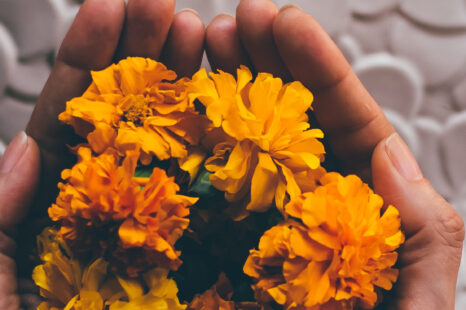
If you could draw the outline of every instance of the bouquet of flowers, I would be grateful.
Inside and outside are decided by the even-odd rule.
[[[38,238],[38,250],[42,264],[34,269],[33,276],[44,300],[38,309],[174,309],[339,309],[372,308],[380,301],[383,290],[391,290],[399,271],[394,268],[398,255],[396,250],[404,241],[398,209],[390,205],[384,206],[383,200],[355,175],[344,176],[336,172],[328,172],[323,166],[325,151],[322,139],[325,133],[309,124],[313,95],[299,82],[284,84],[281,79],[261,72],[254,79],[249,69],[243,66],[238,69],[236,77],[221,71],[208,74],[203,68],[191,78],[180,78],[161,63],[149,59],[133,57],[125,59],[99,72],[92,72],[93,82],[82,96],[69,101],[59,119],[72,127],[86,141],[70,149],[78,155],[78,162],[71,168],[63,171],[57,199],[47,212],[54,225],[46,228]]]

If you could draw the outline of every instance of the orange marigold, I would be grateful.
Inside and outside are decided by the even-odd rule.
[[[167,69],[163,64],[147,58],[130,57],[101,71],[95,71],[91,72],[93,82],[84,94],[67,102],[66,110],[58,116],[62,122],[72,125],[77,133],[83,137],[87,137],[89,144],[96,153],[102,153],[109,147],[116,148],[122,155],[128,150],[141,149],[141,160],[142,164],[149,164],[154,154],[161,161],[172,157],[182,158],[187,155],[186,145],[197,145],[204,130],[205,118],[196,112],[193,104],[188,99],[186,86],[189,79],[183,78],[174,82],[177,76],[175,72]]]
[[[312,107],[313,95],[299,81],[283,85],[282,80],[267,73],[260,73],[252,83],[252,75],[248,68],[242,66],[237,72],[237,80],[230,74],[221,71],[207,75],[204,69],[195,74],[189,86],[190,98],[199,100],[206,108],[206,115],[211,120],[214,127],[221,128],[226,137],[213,148],[213,156],[206,160],[205,166],[212,174],[210,179],[213,186],[225,192],[226,199],[231,202],[236,202],[245,198],[248,202],[246,210],[261,212],[266,211],[274,202],[281,211],[289,196],[293,198],[302,192],[299,175],[306,175],[306,187],[315,184],[315,180],[324,173],[320,165],[325,152],[323,145],[317,138],[323,138],[323,132],[319,129],[310,129],[306,112]]]
[[[400,219],[398,210],[391,205],[382,213],[383,200],[355,175],[344,177],[336,173],[328,173],[321,180],[322,185],[313,192],[305,193],[288,203],[285,208],[286,212],[291,218],[265,232],[259,243],[258,250],[251,250],[244,267],[244,272],[255,279],[254,289],[258,300],[265,302],[273,300],[287,309],[352,309],[356,307],[373,308],[377,301],[377,287],[390,290],[398,275],[398,270],[392,268],[398,257],[396,250],[404,241],[404,236],[400,229]]]
[[[188,226],[189,207],[196,202],[198,198],[176,195],[179,188],[172,177],[167,177],[165,171],[155,167],[150,178],[140,178],[134,177],[138,156],[138,151],[129,151],[121,166],[119,166],[120,158],[111,152],[104,153],[97,157],[92,156],[90,148],[81,147],[78,151],[79,161],[72,169],[67,169],[62,172],[62,178],[66,181],[58,185],[60,190],[56,203],[49,208],[50,219],[61,222],[60,234],[69,242],[79,242],[80,246],[73,247],[84,251],[90,247],[82,245],[86,242],[96,243],[95,239],[109,237],[98,244],[104,247],[111,243],[114,238],[119,239],[115,253],[125,253],[125,249],[142,248],[146,251],[142,254],[146,255],[159,266],[175,269],[180,265],[179,252],[174,249],[174,245]],[[84,238],[88,232],[94,230],[95,235],[90,238]],[[116,236],[107,234],[104,230],[115,231]],[[104,232],[95,233],[100,229]]]

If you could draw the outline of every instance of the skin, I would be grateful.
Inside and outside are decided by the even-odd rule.
[[[120,0],[86,0],[63,43],[48,81],[39,99],[26,131],[29,136],[25,156],[30,164],[15,167],[15,173],[0,174],[0,213],[15,215],[0,224],[0,263],[10,268],[0,268],[0,303],[10,301],[11,309],[17,309],[19,304],[13,255],[15,243],[8,235],[26,214],[30,203],[21,197],[32,196],[39,181],[39,190],[28,217],[44,213],[45,209],[56,196],[56,185],[61,170],[73,163],[66,145],[79,141],[72,131],[58,122],[57,116],[65,107],[65,101],[81,94],[90,84],[89,70],[99,70],[120,59],[130,56],[144,56],[160,60],[180,74],[190,76],[199,68],[204,45],[213,70],[220,69],[233,73],[239,65],[246,64],[255,72],[266,71],[281,77],[286,81],[299,80],[312,91],[315,97],[315,118],[326,134],[327,140],[340,168],[345,173],[355,173],[371,184],[386,202],[393,204],[400,210],[406,241],[400,251],[400,276],[397,285],[379,308],[408,309],[454,309],[454,293],[464,234],[464,226],[460,215],[439,195],[435,192],[425,178],[407,179],[401,174],[387,152],[388,139],[393,136],[394,130],[376,103],[362,85],[337,47],[312,16],[293,6],[288,6],[279,10],[270,0],[242,0],[237,9],[236,19],[227,15],[218,15],[206,29],[197,14],[187,10],[174,15],[175,0],[130,0],[127,6]],[[20,174],[22,178],[12,182]],[[19,194],[11,196],[14,190]]]
[[[387,141],[395,132],[378,105],[363,86],[338,48],[314,18],[292,4],[279,9],[269,0],[242,0],[237,8],[236,18],[218,17],[208,26],[206,32],[225,37],[229,35],[231,39],[222,39],[237,44],[230,49],[236,51],[246,50],[246,57],[240,58],[240,54],[225,60],[221,47],[216,47],[217,41],[206,37],[206,50],[214,68],[234,68],[243,63],[252,62],[253,70],[271,72],[287,80],[299,80],[313,92],[315,98],[314,109],[315,118],[325,133],[329,144],[341,170],[345,173],[355,173],[374,186],[375,191],[383,197],[386,203],[393,204],[399,209],[406,238],[405,244],[400,250],[399,266],[400,270],[399,280],[393,291],[378,308],[387,309],[454,309],[455,288],[464,235],[464,225],[461,216],[436,192],[422,175],[414,180],[409,180],[402,176],[387,154]],[[416,161],[410,169],[417,169]],[[229,27],[224,24],[231,22]]]
[[[22,157],[31,164],[26,166],[18,164],[15,171],[0,176],[0,214],[16,214],[7,220],[3,216],[0,222],[0,230],[6,232],[5,239],[0,232],[0,309],[18,309],[20,303],[18,293],[15,262],[12,257],[15,250],[15,241],[8,236],[13,227],[26,217],[25,221],[44,216],[47,208],[57,193],[56,185],[62,169],[73,164],[75,159],[69,155],[68,145],[73,145],[80,141],[69,128],[59,123],[58,114],[64,110],[66,101],[83,93],[91,83],[90,70],[101,70],[117,60],[131,56],[149,57],[161,61],[182,76],[191,76],[200,66],[204,47],[205,27],[196,12],[187,10],[174,14],[175,0],[130,0],[127,5],[121,0],[85,0],[59,51],[54,66],[47,82],[38,100],[34,111],[26,130],[30,151]],[[21,197],[31,197],[37,192],[33,205]],[[22,306],[25,307],[34,301],[22,300]],[[12,183],[20,176],[21,182]],[[19,194],[13,195],[13,190]]]

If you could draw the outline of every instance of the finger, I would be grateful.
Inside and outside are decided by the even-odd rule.
[[[125,25],[117,55],[119,59],[131,56],[147,57],[157,60],[160,55],[173,19],[175,4],[175,0],[129,0],[127,7]]]
[[[0,231],[9,231],[26,215],[27,211],[35,192],[39,175],[40,164],[38,147],[32,138],[28,137],[24,132],[20,132],[10,144],[0,161]],[[2,242],[0,249],[5,245]]]
[[[286,81],[290,80],[291,76],[279,54],[273,36],[273,23],[278,11],[277,6],[268,0],[242,0],[237,8],[236,15],[236,19],[239,37],[254,67],[257,72],[268,72],[280,77]]]
[[[82,6],[74,22],[65,38],[59,51],[55,65],[47,82],[39,98],[28,126],[27,132],[38,142],[41,148],[54,148],[58,142],[63,143],[61,132],[62,126],[57,118],[58,114],[64,110],[66,101],[76,96],[80,96],[90,83],[89,70],[101,70],[110,64],[118,42],[124,19],[124,0],[87,0]]]
[[[15,242],[8,236],[6,232],[11,233],[14,227],[26,214],[30,205],[31,200],[35,193],[39,176],[39,151],[35,141],[22,132],[13,139],[0,161],[0,309],[19,309],[19,297],[17,294],[17,284],[16,265],[13,259],[16,249]]]
[[[273,28],[275,41],[281,56],[289,69],[294,79],[302,81],[315,95],[315,114],[319,123],[326,134],[333,150],[341,162],[343,170],[365,174],[369,174],[370,168],[370,156],[377,143],[395,131],[385,118],[382,111],[363,86],[337,47],[315,19],[297,7],[289,6],[279,12],[274,22]],[[368,180],[368,175],[362,175],[364,179]]]
[[[203,51],[205,27],[199,16],[195,11],[189,10],[184,10],[175,15],[168,35],[166,43],[162,53],[162,61],[168,68],[173,70],[181,77],[185,76],[190,77],[200,68]]]
[[[456,280],[461,257],[464,234],[464,227],[462,218],[430,185],[428,181],[424,179],[417,163],[410,151],[399,135],[395,133],[378,144],[374,152],[372,159],[373,182],[375,191],[383,197],[385,202],[393,205],[399,209],[402,223],[402,228],[406,234],[406,241],[400,252],[399,264],[401,269],[396,291],[399,296],[395,309],[405,309],[409,308],[426,309],[434,305],[439,309],[454,309]]]
[[[65,38],[59,51],[55,65],[47,82],[39,98],[28,126],[28,133],[39,143],[40,147],[51,145],[55,147],[55,139],[60,136],[60,131],[62,127],[57,118],[58,114],[64,110],[66,101],[81,94],[90,84],[89,70],[101,70],[110,64],[118,42],[124,19],[124,0],[87,0],[82,6],[74,22]]]
[[[231,16],[226,14],[222,14],[215,17],[206,29],[206,53],[213,70],[220,69],[235,75],[237,68],[241,65],[252,67],[246,53],[239,40],[235,19]]]
[[[73,23],[63,41],[56,59],[70,66],[85,70],[99,70],[104,68],[109,65],[115,52],[117,46],[124,20],[125,5],[123,0],[86,0],[81,7]]]
[[[38,100],[26,130],[29,135],[36,140],[41,150],[42,162],[42,171],[47,171],[47,174],[43,174],[41,183],[44,187],[40,192],[39,200],[44,200],[46,205],[48,200],[52,199],[56,191],[56,182],[60,172],[67,164],[70,157],[66,144],[74,145],[72,128],[62,125],[58,120],[58,114],[64,110],[66,101],[81,95],[90,84],[90,77],[89,70],[101,70],[110,64],[117,46],[124,20],[125,5],[123,0],[87,0],[82,6],[62,44],[50,76]]]
[[[6,310],[13,310],[20,309],[20,299],[17,293],[17,287],[16,264],[13,258],[6,255],[0,252],[0,308]]]

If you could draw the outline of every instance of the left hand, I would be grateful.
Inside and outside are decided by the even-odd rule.
[[[38,218],[46,217],[46,209],[57,197],[57,185],[62,170],[71,166],[76,158],[69,153],[68,145],[76,145],[79,140],[70,127],[62,124],[58,121],[58,114],[64,111],[66,102],[74,97],[81,96],[91,83],[90,70],[100,70],[121,59],[131,56],[146,57],[162,61],[168,68],[177,72],[179,76],[190,76],[200,67],[203,50],[204,36],[204,26],[198,15],[191,11],[182,11],[175,14],[175,0],[129,0],[127,5],[123,0],[85,0],[62,44],[49,78],[38,100],[26,130],[29,137],[23,134],[12,143],[2,160],[2,165],[16,158],[17,163],[10,172],[0,172],[0,230],[5,231],[14,228],[22,218],[26,217],[22,226],[27,228],[18,231],[18,237],[26,240],[18,243],[18,253],[25,252],[16,256],[16,261],[12,258],[15,242],[5,234],[0,234],[0,259],[2,268],[0,268],[0,309],[19,309],[17,289],[16,263],[20,272],[25,276],[30,276],[27,253],[34,246],[35,234],[40,233],[40,225],[32,226]],[[22,154],[11,151],[19,140],[24,147]],[[29,209],[31,199],[34,195],[36,184],[38,188],[36,197]]]

